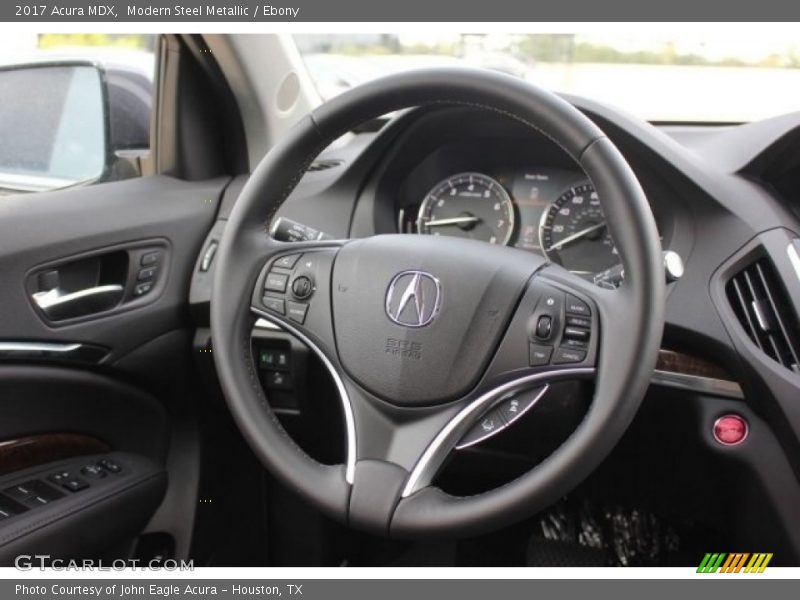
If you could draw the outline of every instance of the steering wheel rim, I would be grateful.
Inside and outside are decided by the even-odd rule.
[[[462,536],[488,531],[524,518],[549,505],[589,474],[611,450],[631,422],[649,384],[663,329],[664,283],[659,236],[650,208],[634,173],[614,145],[592,121],[560,97],[503,74],[467,69],[435,69],[390,76],[350,90],[316,109],[296,125],[262,160],[245,186],[231,214],[219,247],[211,304],[213,355],[223,391],[234,419],[256,455],[277,478],[327,514],[354,527],[398,537]],[[592,301],[601,331],[596,340],[596,392],[583,422],[555,452],[529,472],[503,486],[476,496],[453,497],[419,479],[419,469],[379,456],[349,454],[346,465],[325,466],[308,457],[285,432],[267,402],[253,363],[250,335],[257,316],[271,316],[257,306],[267,266],[278,254],[331,250],[331,278],[326,285],[343,276],[349,257],[383,253],[397,257],[398,244],[409,253],[411,237],[416,245],[434,242],[413,236],[372,242],[282,244],[268,238],[268,225],[315,157],[330,143],[363,122],[400,109],[433,105],[471,106],[506,115],[546,135],[568,153],[587,174],[598,192],[627,277],[617,291],[601,290],[528,255],[530,273],[515,273],[518,281],[538,280]],[[315,335],[283,318],[277,321],[315,349],[335,376],[341,397],[358,396],[368,409],[345,415],[349,434],[355,436],[377,404],[388,414],[434,412],[424,406],[384,407],[350,361],[348,369],[343,366],[342,330],[334,334],[335,317],[342,314],[341,303],[330,306],[331,332]],[[445,426],[464,412],[468,401],[448,398],[428,420],[431,437],[424,450],[441,437]],[[516,256],[499,254],[485,260],[516,262]]]

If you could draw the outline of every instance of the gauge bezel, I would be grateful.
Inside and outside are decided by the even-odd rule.
[[[417,234],[422,235],[432,235],[430,232],[423,230],[422,221],[427,205],[433,200],[432,193],[439,188],[445,183],[457,178],[470,176],[477,177],[487,180],[497,187],[502,195],[501,201],[508,205],[509,221],[509,228],[504,240],[496,245],[509,246],[512,238],[516,229],[516,208],[515,203],[511,195],[505,187],[498,181],[494,178],[484,173],[473,171],[465,171],[450,175],[440,180],[433,186],[429,190],[425,195],[418,210],[416,222]],[[486,243],[492,243],[487,240],[476,240]]]

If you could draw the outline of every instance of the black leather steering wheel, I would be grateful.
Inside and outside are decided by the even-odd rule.
[[[390,76],[355,88],[320,106],[294,127],[264,158],[247,182],[233,210],[219,248],[211,304],[213,356],[231,413],[256,455],[277,478],[326,513],[356,528],[394,537],[464,536],[502,527],[545,508],[587,476],[611,450],[634,417],[651,378],[663,329],[664,280],[659,237],[651,210],[633,172],[615,146],[591,120],[559,97],[511,77],[486,71],[439,69]],[[626,276],[619,290],[603,290],[529,252],[465,239],[408,235],[383,235],[355,240],[286,243],[273,240],[267,232],[270,221],[321,150],[360,123],[403,108],[431,105],[473,106],[500,113],[540,131],[562,147],[590,177],[601,201]],[[579,426],[554,453],[524,476],[479,496],[454,497],[433,486],[434,476],[448,455],[486,415],[510,422],[512,399],[524,408],[535,403],[550,382],[579,378],[595,378],[593,403]],[[267,318],[297,336],[318,354],[335,379],[347,426],[346,464],[326,467],[310,458],[286,434],[264,396],[252,357],[251,334],[256,318]],[[536,334],[542,316],[550,318],[550,337]],[[571,324],[583,329],[582,340],[572,339],[564,329]]]

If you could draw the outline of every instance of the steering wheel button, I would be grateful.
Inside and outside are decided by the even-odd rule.
[[[536,335],[539,339],[546,340],[550,337],[552,330],[552,318],[547,315],[543,315],[538,318],[536,329]]]
[[[561,342],[561,347],[575,348],[580,349],[585,349],[587,346],[587,341],[575,339],[565,338]]]
[[[584,302],[573,295],[567,294],[566,303],[566,311],[568,314],[588,317],[592,315],[589,306]]]
[[[286,303],[287,309],[287,314],[288,318],[300,324],[304,323],[308,306],[309,305],[289,301]]]
[[[523,392],[501,404],[499,408],[506,423],[510,424],[517,420],[535,404],[543,394],[546,388],[540,387]]]
[[[274,272],[269,272],[266,277],[264,289],[269,291],[282,292],[286,291],[288,279],[288,275]]]
[[[466,433],[457,446],[458,450],[478,443],[494,435],[507,426],[501,414],[501,410],[498,408],[491,411],[487,414]]]
[[[582,328],[567,326],[564,330],[564,337],[568,338],[573,339],[584,341],[588,340],[590,336],[589,330]]]
[[[529,366],[535,367],[538,366],[543,366],[549,364],[553,349],[551,346],[536,344],[529,344]]]
[[[293,281],[291,288],[294,296],[299,299],[304,300],[310,297],[314,291],[313,282],[309,277],[304,275],[296,277]]]
[[[585,351],[567,347],[561,347],[556,351],[553,362],[555,364],[580,363],[586,358],[586,353]]]
[[[276,260],[273,266],[286,269],[292,269],[301,256],[300,254],[292,254],[290,255],[286,255],[281,257]]]
[[[565,321],[567,326],[580,327],[590,329],[591,327],[591,320],[588,318],[576,316],[567,316]]]
[[[262,298],[262,302],[266,308],[274,312],[284,315],[285,313],[285,304],[283,299],[269,296],[265,296]]]

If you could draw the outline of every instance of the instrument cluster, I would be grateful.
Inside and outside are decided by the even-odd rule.
[[[399,227],[407,233],[454,236],[513,246],[546,256],[549,260],[600,284],[614,285],[613,278],[618,276],[619,260],[607,227],[600,199],[591,183],[582,172],[558,167],[533,167],[506,170],[500,169],[493,173],[467,171],[451,174],[437,183],[415,203],[400,208]]]

